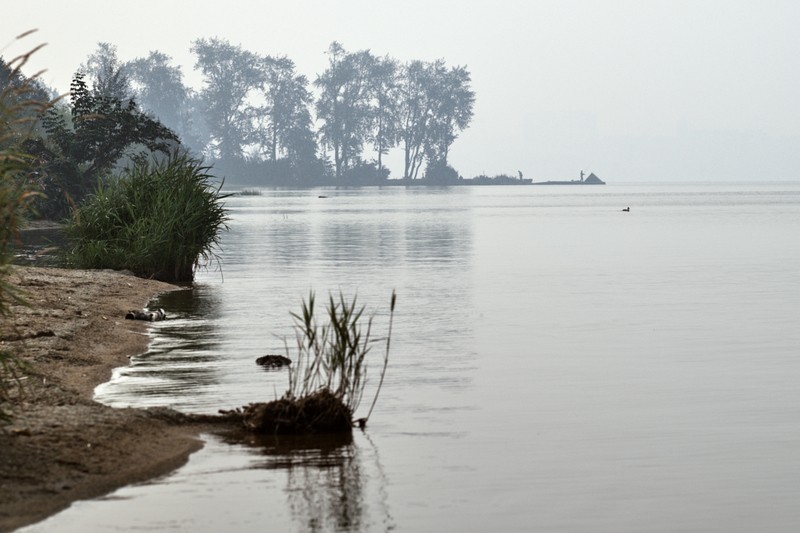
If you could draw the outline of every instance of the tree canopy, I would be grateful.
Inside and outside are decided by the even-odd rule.
[[[130,150],[141,144],[151,151],[168,152],[171,144],[178,141],[177,136],[159,122],[139,110],[133,99],[124,102],[114,97],[91,92],[85,82],[83,73],[78,72],[74,77],[71,86],[69,106],[63,112],[49,110],[45,118],[45,127],[49,137],[66,157],[82,169],[81,173],[85,176],[101,175],[108,172],[124,155],[134,155]]]
[[[74,183],[88,183],[140,149],[162,153],[180,140],[183,147],[239,178],[282,184],[379,183],[390,175],[383,161],[393,149],[403,154],[402,178],[407,180],[457,174],[449,165],[450,147],[472,120],[475,95],[467,66],[448,66],[444,60],[402,62],[389,56],[379,56],[368,50],[349,51],[340,42],[332,42],[327,51],[327,67],[310,81],[287,56],[259,54],[220,38],[201,38],[191,44],[196,70],[202,77],[202,85],[195,89],[186,85],[183,72],[167,54],[153,49],[148,55],[122,62],[113,44],[101,42],[74,77],[68,103],[56,106],[44,116],[41,141],[30,146],[40,159],[48,161],[49,171],[58,173],[77,194],[80,188]],[[0,82],[11,83],[4,71],[0,61]]]
[[[99,42],[96,51],[89,56],[85,64],[81,66],[80,71],[87,77],[95,95],[123,101],[130,99],[132,95],[131,83],[127,70],[118,58],[116,46],[106,42]]]
[[[134,98],[142,110],[155,117],[166,126],[179,135],[182,141],[189,146],[194,147],[199,143],[192,129],[189,107],[191,92],[185,85],[181,68],[172,64],[172,57],[157,51],[151,51],[147,57],[137,58],[124,64],[129,78]]]
[[[43,119],[46,138],[28,140],[26,149],[39,163],[37,174],[42,175],[42,187],[49,196],[49,202],[43,214],[50,216],[64,216],[70,203],[79,202],[91,189],[98,179],[107,176],[116,164],[125,157],[135,159],[146,153],[158,152],[167,153],[180,142],[177,135],[156,120],[139,110],[133,99],[124,101],[92,91],[85,82],[84,73],[78,72],[72,80],[69,103],[49,108]]]
[[[195,40],[191,49],[196,56],[196,68],[204,75],[204,85],[200,93],[199,101],[211,135],[211,150],[216,151],[219,157],[237,159],[243,157],[245,148],[253,139],[252,117],[255,110],[249,97],[264,86],[265,76],[261,61],[257,55],[225,40],[212,38]]]

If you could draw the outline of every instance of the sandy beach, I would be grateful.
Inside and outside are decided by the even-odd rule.
[[[203,447],[197,435],[210,427],[167,409],[114,409],[92,401],[94,387],[109,379],[114,368],[127,364],[129,357],[146,351],[149,341],[146,322],[125,320],[127,310],[140,309],[154,296],[180,287],[112,271],[90,271],[18,266],[10,282],[22,291],[29,305],[15,307],[11,319],[5,319],[0,330],[0,343],[22,357],[32,367],[18,402],[2,406],[12,415],[10,421],[0,425],[0,531],[5,532],[39,521],[67,507],[73,501],[101,496],[122,486],[165,474],[184,464],[191,453]]]

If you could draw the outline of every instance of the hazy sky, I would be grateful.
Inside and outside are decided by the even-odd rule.
[[[465,177],[522,172],[533,179],[576,178],[580,170],[593,171],[606,180],[630,181],[647,180],[800,179],[800,3],[796,0],[590,1],[484,0],[358,0],[212,1],[139,0],[132,2],[77,0],[69,1],[3,0],[0,44],[7,59],[40,42],[48,42],[30,69],[48,68],[43,80],[64,92],[73,73],[102,40],[116,45],[122,61],[144,56],[153,49],[165,52],[183,67],[188,85],[200,84],[189,48],[195,38],[217,36],[264,55],[288,55],[312,81],[326,66],[325,49],[335,39],[351,51],[365,49],[403,61],[444,59],[449,65],[466,65],[471,72],[476,98],[474,121],[453,145],[450,163]],[[36,27],[40,31],[21,42],[12,42],[15,35]],[[394,178],[403,172],[397,157],[388,160]]]

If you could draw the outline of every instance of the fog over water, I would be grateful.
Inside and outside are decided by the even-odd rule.
[[[256,356],[283,351],[282,336],[291,335],[290,315],[308,290],[353,292],[376,313],[375,334],[383,333],[391,289],[397,289],[398,301],[388,377],[366,431],[338,441],[276,439],[230,444],[214,437],[176,473],[75,506],[25,533],[88,531],[490,531],[651,532],[655,531],[784,532],[800,528],[800,403],[797,312],[800,307],[800,246],[800,186],[796,183],[752,184],[611,184],[602,186],[407,188],[277,191],[231,199],[231,231],[223,237],[224,279],[212,271],[201,274],[193,290],[174,292],[157,301],[173,318],[156,324],[151,349],[96,390],[97,400],[118,406],[170,405],[184,411],[209,413],[280,395],[286,384],[286,372],[266,372],[254,363]]]
[[[176,473],[81,503],[23,532],[120,531],[631,531],[795,531],[800,527],[800,403],[797,312],[800,308],[800,135],[799,2],[792,0],[497,0],[337,0],[192,2],[76,0],[70,3],[5,1],[1,9],[0,54],[8,59],[46,41],[26,70],[62,93],[100,41],[115,45],[123,62],[158,51],[170,56],[194,90],[203,84],[190,48],[197,38],[218,37],[262,56],[287,56],[311,82],[326,69],[331,42],[405,62],[442,60],[468,69],[475,98],[473,120],[449,148],[447,162],[462,176],[507,174],[541,181],[577,179],[582,171],[596,173],[608,185],[271,189],[227,199],[231,229],[222,236],[224,274],[201,271],[193,287],[158,299],[172,319],[154,325],[152,348],[96,389],[97,400],[118,407],[167,405],[186,412],[207,413],[281,396],[286,372],[266,372],[253,364],[257,356],[282,352],[294,312],[309,291],[355,294],[376,313],[376,332],[382,332],[391,290],[399,296],[389,375],[367,430],[339,440],[269,439],[234,443],[206,434],[206,446]],[[395,179],[403,173],[402,153],[394,148],[384,160]],[[19,42],[13,37],[33,27],[40,31]],[[366,142],[363,159],[375,157]]]
[[[453,145],[450,162],[463,176],[521,172],[536,179],[576,178],[580,169],[590,169],[602,177],[620,180],[745,180],[797,178],[800,107],[795,104],[800,85],[795,52],[800,48],[800,3],[791,0],[617,1],[561,0],[538,1],[504,0],[496,2],[451,0],[390,2],[361,0],[276,2],[161,2],[146,0],[131,3],[79,0],[64,5],[44,0],[26,2],[3,2],[0,47],[27,29],[40,28],[40,32],[22,43],[13,43],[1,52],[10,57],[43,40],[50,44],[36,55],[30,70],[49,69],[42,78],[60,91],[67,91],[72,74],[102,40],[117,45],[122,61],[146,56],[152,49],[165,52],[181,65],[188,84],[198,88],[200,81],[189,47],[195,38],[218,36],[260,54],[286,55],[296,62],[299,72],[312,79],[325,69],[327,46],[336,39],[350,50],[370,49],[377,56],[390,55],[401,61],[445,59],[449,65],[467,65],[477,96],[474,121]],[[396,150],[387,161],[396,178],[403,168]]]

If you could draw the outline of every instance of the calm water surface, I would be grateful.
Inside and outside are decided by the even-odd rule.
[[[799,183],[638,185],[274,191],[230,199],[231,225],[223,240],[222,274],[212,268],[199,276],[194,288],[165,295],[157,303],[176,319],[154,325],[152,349],[97,390],[98,400],[116,406],[168,405],[187,412],[208,413],[282,395],[287,373],[262,371],[253,362],[260,354],[284,352],[284,338],[293,339],[290,317],[310,291],[355,294],[376,316],[376,330],[385,331],[390,291],[397,289],[398,301],[388,376],[367,430],[343,441],[270,439],[256,443],[227,443],[212,435],[186,466],[166,477],[120,490],[104,498],[74,504],[69,510],[24,531],[726,531],[791,531],[800,528],[800,187]]]

